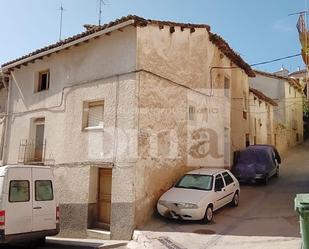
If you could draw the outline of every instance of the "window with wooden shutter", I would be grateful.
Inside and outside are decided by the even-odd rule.
[[[83,129],[96,128],[103,128],[103,119],[104,105],[104,101],[94,101],[92,102],[85,102],[84,105]]]

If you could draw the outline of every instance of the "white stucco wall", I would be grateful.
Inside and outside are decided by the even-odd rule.
[[[264,75],[257,74],[257,78],[252,78],[249,80],[250,86],[257,89],[276,101],[278,103],[278,107],[274,107],[274,128],[276,139],[276,147],[277,145],[283,154],[286,151],[288,147],[294,146],[294,145],[303,141],[303,99],[302,92],[291,86],[288,81],[282,79],[278,79],[273,77],[268,77]],[[296,129],[292,127],[292,123],[296,121]],[[295,141],[298,135],[299,141]]]
[[[274,110],[272,105],[260,99],[254,93],[250,92],[250,129],[250,144],[274,144],[274,129],[273,116]]]
[[[108,144],[104,144],[104,138],[105,134],[101,131],[82,131],[83,101],[104,99],[104,130],[115,126],[116,116],[122,118],[121,122],[127,119],[125,126],[133,126],[135,103],[135,85],[136,75],[128,72],[134,71],[136,67],[136,33],[134,27],[130,27],[121,32],[115,31],[109,36],[104,36],[90,42],[52,55],[20,69],[15,70],[12,74],[11,112],[21,114],[13,114],[11,122],[11,130],[9,144],[8,164],[17,163],[19,144],[21,139],[29,139],[30,119],[34,118],[45,117],[46,160],[47,164],[57,164],[96,160],[111,161],[114,153],[110,153],[111,157],[105,159],[102,154],[104,145],[114,148]],[[36,76],[38,72],[45,69],[50,69],[50,88],[46,91],[35,93]],[[119,103],[118,110],[116,110],[117,95],[126,96],[127,101]],[[129,73],[119,77],[115,75],[123,73]],[[49,108],[49,110],[41,110],[41,108]],[[127,110],[133,110],[130,114]]]

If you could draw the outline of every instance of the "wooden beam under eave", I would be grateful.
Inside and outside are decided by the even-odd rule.
[[[160,24],[159,27],[160,31],[162,29],[164,29],[164,25]]]
[[[119,28],[118,31],[123,32],[123,29],[121,28]]]
[[[171,34],[175,32],[175,27],[171,26],[173,27],[170,27],[170,32]]]
[[[109,32],[104,35],[110,36],[111,34],[111,32]]]

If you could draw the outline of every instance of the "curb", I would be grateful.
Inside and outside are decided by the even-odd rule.
[[[46,243],[53,244],[61,245],[74,246],[83,246],[95,248],[116,248],[120,246],[126,246],[128,242],[129,241],[112,241],[108,240],[88,239],[83,239],[67,238],[63,238],[47,237],[46,239]]]

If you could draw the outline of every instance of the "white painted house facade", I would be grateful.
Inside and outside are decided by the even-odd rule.
[[[153,213],[158,197],[171,186],[179,176],[193,167],[204,167],[211,166],[230,167],[232,152],[245,146],[245,135],[249,127],[249,119],[243,122],[237,117],[243,117],[243,105],[232,101],[234,96],[243,96],[244,90],[249,95],[248,77],[254,77],[254,71],[229,46],[222,38],[210,32],[209,25],[179,23],[148,20],[134,16],[127,16],[103,26],[88,26],[86,32],[32,53],[2,66],[5,75],[9,78],[7,109],[2,164],[40,164],[53,166],[60,205],[62,236],[91,236],[116,239],[130,239],[135,228],[145,223]],[[191,142],[202,142],[207,152],[201,156]],[[241,110],[233,117],[229,116],[233,107]],[[206,133],[213,136],[212,143],[203,137]],[[243,139],[238,145],[237,138],[241,135]]]

